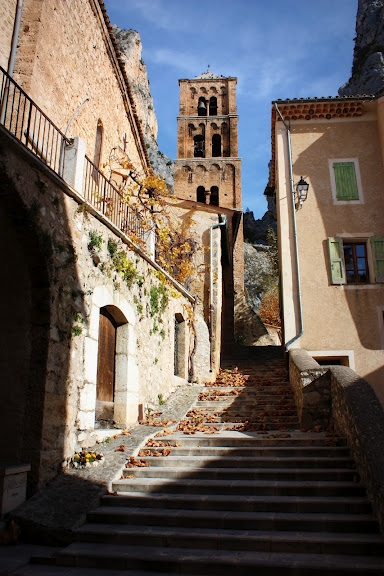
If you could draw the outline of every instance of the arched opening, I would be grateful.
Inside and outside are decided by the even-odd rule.
[[[198,106],[197,108],[198,116],[206,116],[207,114],[207,110],[206,101],[204,97],[199,97]]]
[[[186,378],[186,324],[183,317],[180,313],[175,313],[174,330],[174,375],[179,377]]]
[[[120,310],[114,306],[105,306],[100,309],[98,344],[98,359],[96,389],[96,421],[104,427],[112,424],[115,419],[114,415],[115,407],[115,394],[118,383],[116,373],[116,369],[118,357],[116,353],[121,329],[120,327],[126,326],[126,319]]]
[[[218,134],[214,134],[212,138],[212,157],[220,157],[221,155],[221,136]]]
[[[196,135],[194,138],[194,157],[205,157],[205,139],[203,135]]]
[[[31,464],[31,470],[28,474],[28,496],[33,494],[38,489],[42,474],[41,464],[43,436],[44,404],[46,400],[47,362],[50,333],[50,305],[51,299],[47,266],[47,261],[50,245],[48,235],[40,237],[40,229],[22,202],[12,181],[0,166],[0,242],[3,247],[2,258],[3,273],[0,285],[0,316],[1,320],[0,345],[0,458],[3,462]],[[63,432],[63,426],[58,423],[52,449],[52,462],[62,450],[59,439]],[[60,368],[64,374],[67,366],[67,356],[63,353]]]
[[[206,201],[206,195],[204,186],[199,186],[197,189],[197,202],[200,202],[205,203]]]
[[[219,188],[216,186],[212,186],[210,192],[210,204],[212,205],[219,206]]]
[[[194,125],[190,123],[189,125],[188,123],[188,134],[189,136],[193,136],[193,133],[195,129]]]
[[[217,98],[213,96],[210,98],[209,105],[209,115],[212,116],[216,116],[217,114]]]

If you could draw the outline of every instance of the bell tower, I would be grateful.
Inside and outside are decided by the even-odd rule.
[[[177,157],[175,164],[175,192],[178,197],[198,202],[225,208],[241,210],[241,160],[238,156],[238,119],[236,107],[236,78],[214,75],[208,68],[207,72],[193,79],[179,79],[180,93],[180,106],[178,120],[178,134]]]
[[[190,203],[195,212],[195,219],[204,213],[210,214],[214,221],[225,220],[225,229],[222,228],[222,249],[225,256],[221,256],[222,286],[221,327],[221,353],[229,353],[233,348],[235,328],[235,307],[244,295],[244,256],[242,222],[241,175],[241,160],[238,156],[238,118],[236,104],[236,90],[237,78],[214,75],[208,67],[208,71],[195,78],[179,80],[180,92],[180,106],[177,120],[178,128],[177,156],[174,167],[174,188],[175,196]],[[217,308],[211,303],[210,309]]]

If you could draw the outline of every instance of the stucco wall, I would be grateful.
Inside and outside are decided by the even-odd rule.
[[[107,161],[112,148],[118,146],[123,148],[137,168],[143,165],[137,131],[132,123],[132,111],[127,113],[126,107],[130,107],[116,63],[116,58],[97,0],[73,0],[69,2],[53,2],[45,0],[24,0],[14,78],[63,133],[74,115],[88,97],[89,100],[70,126],[67,137],[79,136],[86,142],[87,154],[93,161],[97,125],[100,118],[103,125],[103,139],[101,164]]]
[[[383,320],[381,310],[384,306],[384,285],[375,281],[373,261],[369,261],[371,280],[367,285],[335,285],[331,283],[327,238],[340,236],[345,238],[367,240],[369,253],[369,237],[382,235],[384,228],[383,194],[382,185],[384,174],[376,114],[371,105],[361,118],[335,120],[331,122],[292,122],[291,133],[294,182],[297,183],[301,175],[310,183],[308,199],[296,213],[304,330],[298,345],[322,356],[327,351],[338,351],[334,355],[339,357],[341,351],[354,351],[354,369],[371,383],[380,399],[384,401],[383,369],[384,357],[382,336]],[[295,284],[295,260],[289,186],[284,129],[278,136],[278,209],[279,213],[282,275],[284,302],[285,342],[299,332],[297,288]],[[364,200],[359,204],[336,204],[332,198],[329,159],[346,159],[357,158],[360,171],[363,196]]]

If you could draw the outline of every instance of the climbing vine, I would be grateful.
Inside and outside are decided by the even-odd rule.
[[[145,176],[140,175],[124,152],[116,147],[111,150],[108,162],[103,167],[104,172],[111,182],[120,192],[125,203],[129,206],[130,212],[139,223],[141,228],[148,232],[154,231],[156,235],[156,261],[171,275],[184,286],[188,287],[196,269],[194,258],[200,247],[190,230],[194,222],[190,219],[183,221],[173,212],[173,203],[175,199],[172,191],[161,177],[153,173]],[[127,220],[122,225],[127,236],[145,250],[145,242],[131,224]]]

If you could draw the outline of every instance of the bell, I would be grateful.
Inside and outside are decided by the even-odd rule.
[[[205,111],[206,109],[206,105],[204,101],[205,100],[200,100],[198,104],[198,111],[203,111],[203,110]]]

